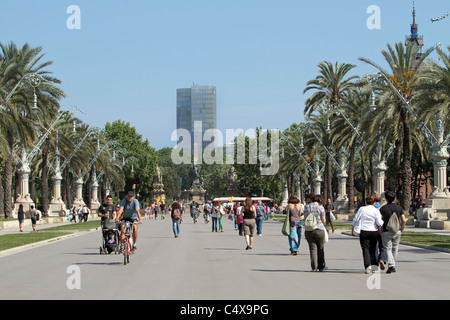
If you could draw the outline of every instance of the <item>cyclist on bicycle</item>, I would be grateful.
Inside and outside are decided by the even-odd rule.
[[[118,214],[115,221],[120,222],[120,236],[122,247],[125,239],[125,222],[128,221],[132,222],[142,223],[142,219],[139,210],[140,208],[138,200],[134,198],[134,191],[129,191],[126,198],[122,200]],[[137,231],[137,224],[135,223],[133,225],[133,245],[132,252],[136,251]]]

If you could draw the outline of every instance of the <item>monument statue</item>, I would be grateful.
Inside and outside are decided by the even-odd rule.
[[[160,169],[159,166],[156,166],[156,172],[154,178],[153,177],[152,189],[150,192],[150,202],[154,202],[156,204],[165,203],[165,192],[163,183],[162,174]]]
[[[233,166],[229,169],[228,173],[228,177],[227,188],[225,192],[225,196],[238,196],[240,195],[238,179],[234,166]]]

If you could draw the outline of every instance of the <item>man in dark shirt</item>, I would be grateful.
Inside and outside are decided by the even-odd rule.
[[[98,214],[101,218],[102,223],[107,219],[114,219],[115,217],[115,208],[113,204],[112,203],[112,196],[110,195],[109,194],[106,198],[106,202],[100,205],[99,209],[98,210]]]
[[[397,204],[393,203],[395,199],[395,193],[391,191],[387,191],[385,194],[385,197],[388,203],[380,208],[380,212],[383,220],[383,232],[382,236],[383,246],[385,248],[388,262],[388,269],[386,273],[390,274],[391,273],[396,272],[395,264],[397,259],[398,247],[402,233],[406,224],[406,220],[403,208]],[[400,224],[399,231],[395,234],[387,230],[387,225],[392,214],[396,214],[398,218]]]

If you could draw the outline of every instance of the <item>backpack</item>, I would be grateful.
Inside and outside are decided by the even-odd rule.
[[[173,213],[172,219],[175,220],[179,220],[181,218],[181,214],[179,209],[175,209]]]
[[[396,213],[392,211],[392,213],[386,226],[386,230],[390,232],[391,233],[396,234],[400,229],[399,221],[398,217]]]
[[[317,220],[315,214],[311,212],[306,218],[304,222],[304,226],[306,231],[312,231],[318,228],[317,225]]]

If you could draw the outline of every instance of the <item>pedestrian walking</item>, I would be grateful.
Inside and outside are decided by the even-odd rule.
[[[245,205],[242,210],[243,210],[243,215],[244,221],[243,219],[244,233],[245,239],[247,246],[246,245],[246,250],[252,249],[254,233],[256,228],[256,223],[255,219],[257,215],[255,207],[253,206],[253,202],[251,197],[247,197],[245,201]]]
[[[89,221],[88,220],[88,218],[90,211],[90,210],[87,206],[86,204],[85,204],[82,209],[82,217],[81,219],[85,222]]]
[[[211,208],[209,202],[206,202],[203,206],[203,215],[205,223],[206,224],[208,224],[210,220],[211,210]]]
[[[220,204],[219,202],[219,206],[218,221],[218,232],[224,232],[222,222],[224,214],[225,216],[225,211],[221,205]]]
[[[218,218],[220,214],[220,204],[217,200],[215,203],[214,201],[213,207],[211,212],[212,228],[212,232],[217,232],[218,224]]]
[[[328,234],[329,232],[328,225],[330,225],[333,233],[334,233],[334,228],[332,216],[333,214],[336,210],[331,198],[329,198],[327,199],[327,203],[324,207],[326,215],[326,227]]]
[[[405,212],[402,207],[394,203],[395,197],[395,193],[391,191],[387,191],[385,194],[385,197],[388,203],[380,208],[380,213],[382,217],[383,222],[382,235],[383,246],[386,253],[387,258],[388,270],[385,272],[388,274],[396,272],[396,263],[399,245],[402,233],[406,224]],[[394,213],[397,215],[398,225],[398,231],[393,230],[389,230],[390,219]]]
[[[359,208],[353,220],[352,226],[352,233],[354,236],[354,228],[358,222],[359,223],[360,229],[360,245],[362,250],[365,273],[368,274],[375,271],[372,266],[378,266],[378,260],[376,255],[376,251],[378,242],[378,234],[381,234],[381,228],[383,225],[383,221],[379,210],[374,207],[375,201],[375,195],[368,195],[366,198],[366,205]]]
[[[160,212],[160,206],[156,204],[155,204],[153,208],[154,215],[154,219],[157,220],[157,217]]]
[[[72,208],[70,210],[68,219],[70,222],[74,222],[75,224],[76,220],[77,212],[76,206],[72,206]]]
[[[78,216],[78,222],[81,222],[83,217],[82,209],[83,209],[81,204],[80,204],[76,211],[76,213]]]
[[[303,212],[304,214],[304,219],[305,237],[309,246],[311,267],[312,271],[322,271],[326,269],[324,246],[325,246],[325,234],[326,230],[324,225],[326,222],[324,207],[322,205],[322,197],[319,195],[311,196],[312,202],[306,205]]]
[[[288,237],[291,255],[299,255],[299,248],[301,239],[302,223],[301,225],[302,206],[299,199],[296,195],[292,195],[288,201],[288,210],[290,225],[290,233]]]
[[[244,206],[244,202],[240,202],[240,203],[236,210],[236,221],[238,225],[239,235],[242,236],[244,235],[243,223],[244,221],[243,217],[242,210]]]
[[[182,213],[180,204],[178,202],[174,202],[172,205],[171,215],[172,221],[172,227],[175,238],[178,238],[180,233],[180,227],[182,220]]]
[[[18,209],[17,211],[17,215],[19,223],[19,226],[20,232],[23,232],[23,226],[25,217],[25,213],[23,208],[23,204],[20,204]]]
[[[265,209],[262,205],[262,203],[261,201],[257,201],[259,202],[255,205],[256,215],[257,213],[256,217],[255,222],[256,220],[256,228],[257,234],[258,236],[262,236],[262,229],[265,213]]]
[[[385,249],[383,245],[382,236],[379,232],[377,235],[378,250],[377,254],[378,260],[378,264],[381,270],[385,270],[385,266],[387,262],[387,259]],[[375,202],[374,207],[380,211],[382,198],[381,195],[377,194],[376,196],[375,194]]]
[[[33,231],[36,231],[36,225],[38,218],[39,220],[39,215],[37,211],[34,207],[34,205],[31,205],[29,211],[32,225]]]

